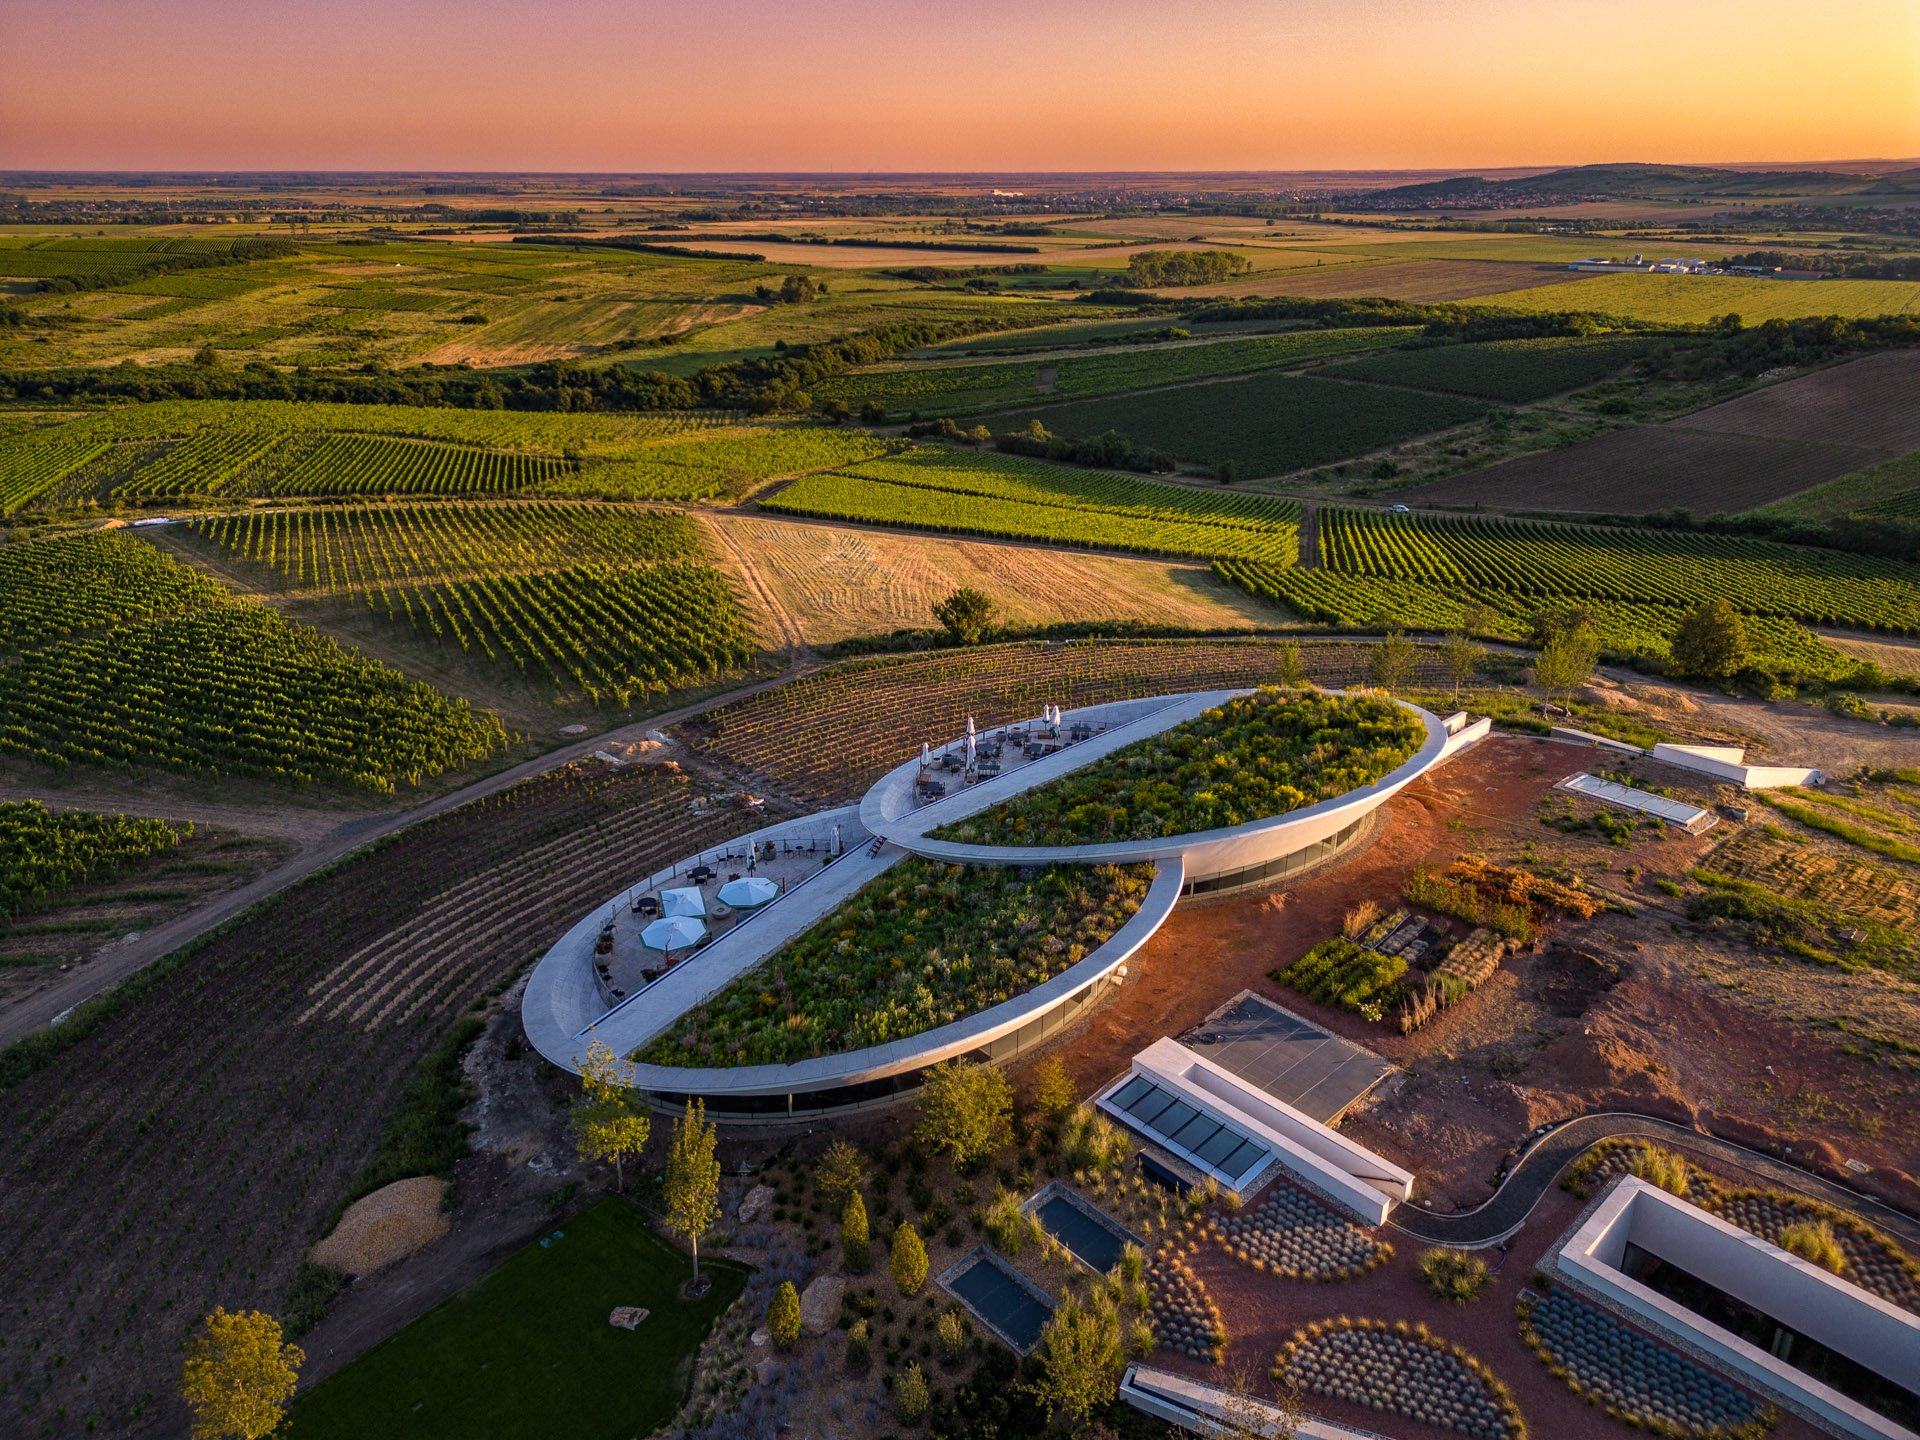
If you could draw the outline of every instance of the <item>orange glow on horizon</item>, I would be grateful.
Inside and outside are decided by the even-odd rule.
[[[974,0],[966,6],[833,0],[806,6],[749,0],[663,5],[654,0],[389,0],[300,5],[290,0],[3,0],[0,27],[10,78],[0,90],[0,167],[19,169],[330,169],[640,171],[997,171],[1503,167],[1608,161],[1809,161],[1920,155],[1920,6],[1909,0],[1837,0],[1817,12],[1776,0],[1699,0],[1685,8],[1644,0],[1208,0],[1181,6],[1126,0]]]

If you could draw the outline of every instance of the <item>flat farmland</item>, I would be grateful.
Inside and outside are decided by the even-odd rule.
[[[1700,514],[1749,510],[1855,470],[1875,455],[1848,447],[1802,443],[1660,425],[1611,432],[1563,449],[1542,452],[1394,493],[1407,503],[1597,513],[1637,513],[1682,507]]]
[[[1671,422],[1692,429],[1865,448],[1895,454],[1920,448],[1920,349],[1890,350],[1762,388]]]
[[[1761,508],[1920,446],[1920,352],[1889,351],[1763,388],[1664,424],[1612,432],[1561,450],[1543,452],[1403,491],[1410,501],[1551,510],[1633,512],[1682,507],[1704,514]]]
[[[1117,429],[1137,445],[1160,449],[1187,463],[1210,465],[1232,460],[1243,477],[1276,475],[1347,458],[1416,436],[1467,422],[1484,414],[1488,406],[1474,400],[1309,376],[1263,375],[1245,379],[1194,385],[1102,400],[1061,404],[995,416],[990,426],[997,431],[1017,430],[1037,418],[1053,433],[1079,439]]]
[[[1318,257],[1325,265],[1245,276],[1221,285],[1165,292],[1182,296],[1300,296],[1322,298],[1376,296],[1422,303],[1465,300],[1497,295],[1504,298],[1510,292],[1548,294],[1568,280],[1582,278],[1557,266],[1528,262],[1421,259],[1403,261],[1325,251]],[[1541,309],[1599,308],[1568,300],[1532,306]]]
[[[714,548],[746,555],[754,573],[797,625],[806,642],[819,645],[906,628],[932,628],[931,605],[959,586],[974,586],[996,600],[1002,624],[1019,627],[1078,621],[1130,621],[1203,630],[1250,628],[1273,623],[1271,614],[1253,598],[1220,580],[1207,566],[1082,554],[1026,546],[893,535],[841,526],[729,514],[701,516],[733,543]]]
[[[1920,283],[1908,281],[1848,280],[1791,281],[1731,276],[1697,276],[1636,273],[1591,276],[1562,270],[1568,281],[1503,294],[1496,303],[1502,307],[1533,311],[1582,310],[1666,323],[1700,323],[1728,313],[1737,313],[1748,326],[1767,320],[1833,314],[1851,318],[1910,313],[1920,304]]]

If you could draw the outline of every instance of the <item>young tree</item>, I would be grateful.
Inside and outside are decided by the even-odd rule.
[[[1591,631],[1597,626],[1597,617],[1591,608],[1583,605],[1563,605],[1536,609],[1530,617],[1529,626],[1533,643],[1542,648],[1553,640],[1582,630]]]
[[[1600,649],[1598,638],[1590,628],[1580,627],[1555,634],[1542,646],[1535,664],[1535,681],[1550,693],[1560,695],[1563,709],[1570,701],[1572,691],[1590,679],[1598,661]]]
[[[1474,602],[1462,606],[1459,631],[1470,637],[1488,636],[1495,635],[1499,617],[1492,608],[1482,603]]]
[[[1703,602],[1683,617],[1671,641],[1672,658],[1683,674],[1706,679],[1725,679],[1746,667],[1751,662],[1751,648],[1743,618],[1724,598]]]
[[[184,1365],[181,1394],[193,1411],[192,1440],[260,1440],[278,1427],[297,1385],[298,1370],[305,1358],[301,1349],[285,1342],[279,1321],[258,1311],[227,1312],[218,1306],[205,1319],[204,1328],[190,1339]]]
[[[1486,650],[1460,631],[1453,631],[1446,635],[1437,648],[1437,655],[1442,667],[1452,682],[1454,698],[1457,700],[1464,685],[1472,679],[1485,657]]]
[[[958,644],[971,645],[980,643],[992,625],[996,606],[989,596],[972,587],[961,587],[932,606],[933,616]]]
[[[844,1139],[835,1139],[814,1166],[813,1181],[816,1194],[830,1206],[844,1208],[849,1198],[863,1186],[866,1177],[864,1157],[859,1149]]]
[[[767,1325],[771,1342],[776,1350],[791,1351],[801,1338],[802,1322],[799,1293],[791,1280],[782,1282],[775,1292],[767,1313]]]
[[[929,1070],[921,1087],[916,1138],[948,1153],[955,1165],[966,1169],[1011,1140],[1012,1089],[998,1068],[957,1059]]]
[[[591,1163],[611,1161],[616,1169],[616,1190],[624,1190],[624,1160],[643,1153],[650,1137],[650,1119],[631,1083],[634,1066],[622,1060],[606,1044],[595,1037],[581,1061],[581,1091],[568,1120],[580,1158]]]
[[[890,1245],[890,1271],[896,1287],[903,1296],[911,1297],[918,1294],[925,1282],[928,1268],[928,1260],[925,1247],[911,1222],[903,1222],[894,1232]]]
[[[676,1121],[669,1156],[664,1191],[665,1223],[670,1230],[688,1240],[692,1249],[695,1280],[698,1276],[698,1241],[719,1218],[719,1189],[720,1169],[717,1157],[717,1128],[706,1121],[703,1100],[689,1099],[684,1117]]]
[[[1072,1109],[1078,1102],[1077,1090],[1061,1058],[1057,1055],[1050,1058],[1042,1065],[1035,1078],[1032,1102],[1040,1112],[1049,1117],[1056,1117]]]
[[[1059,1305],[1043,1331],[1039,1352],[1044,1371],[1032,1390],[1054,1420],[1064,1414],[1078,1427],[1114,1400],[1124,1363],[1124,1351],[1118,1314],[1103,1290],[1095,1290],[1085,1304],[1069,1295]]]
[[[1278,681],[1281,686],[1289,688],[1305,687],[1308,683],[1307,671],[1299,646],[1290,644],[1282,648],[1278,657]]]
[[[1402,633],[1395,629],[1374,646],[1369,668],[1370,677],[1374,685],[1390,692],[1403,688],[1411,676],[1418,659],[1417,647]]]
[[[870,1262],[870,1232],[867,1212],[862,1195],[856,1190],[849,1195],[842,1213],[841,1230],[841,1244],[844,1264],[848,1271],[855,1273],[865,1272]]]

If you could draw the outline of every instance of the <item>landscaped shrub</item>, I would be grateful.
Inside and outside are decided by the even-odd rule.
[[[1430,1247],[1419,1256],[1418,1267],[1423,1281],[1436,1296],[1451,1303],[1463,1305],[1477,1298],[1491,1281],[1491,1273],[1484,1260],[1447,1247]]]
[[[908,1297],[918,1294],[927,1279],[928,1260],[924,1245],[911,1223],[903,1223],[894,1232],[890,1247],[890,1267],[893,1280],[900,1293]]]
[[[1137,911],[1151,881],[1151,867],[1067,866],[1018,871],[993,866],[966,867],[909,857],[874,880],[801,937],[688,1013],[635,1055],[642,1063],[687,1067],[781,1064],[900,1040],[1014,998],[1085,958]]]
[[[864,1201],[859,1191],[855,1190],[848,1196],[842,1216],[841,1229],[841,1246],[845,1268],[852,1273],[864,1273],[870,1262],[870,1234],[868,1217]]]
[[[1649,1184],[1654,1185],[1675,1195],[1684,1197],[1688,1191],[1692,1170],[1685,1158],[1676,1152],[1658,1146],[1646,1145],[1628,1163],[1628,1172]]]
[[[1788,1225],[1780,1231],[1777,1242],[1782,1249],[1822,1267],[1837,1275],[1845,1275],[1849,1265],[1848,1258],[1832,1226],[1824,1220],[1802,1220]]]
[[[1134,743],[1057,780],[933,832],[936,838],[976,844],[1061,845],[1155,838],[1237,825],[1291,811],[1372,783],[1411,757],[1426,737],[1416,715],[1386,698],[1262,687],[1162,733]]]
[[[918,1363],[910,1363],[895,1381],[893,1389],[893,1407],[895,1415],[902,1423],[916,1424],[926,1415],[930,1402],[929,1388],[923,1371]]]
[[[858,1148],[844,1140],[834,1140],[814,1167],[813,1181],[816,1194],[830,1206],[844,1210],[849,1197],[861,1188],[865,1179],[865,1161]]]
[[[790,1351],[800,1340],[802,1322],[798,1291],[791,1281],[783,1281],[776,1290],[770,1303],[767,1315],[767,1326],[772,1344],[777,1351]]]
[[[994,1246],[1009,1257],[1018,1257],[1033,1228],[1031,1218],[1022,1212],[1019,1196],[1002,1188],[988,1208],[985,1217],[986,1232]]]
[[[971,1330],[964,1316],[956,1309],[948,1309],[941,1314],[935,1328],[943,1359],[950,1364],[955,1364],[963,1357],[971,1341]]]

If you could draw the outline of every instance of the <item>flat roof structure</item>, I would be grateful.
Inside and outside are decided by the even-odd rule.
[[[1250,991],[1244,991],[1215,1014],[1179,1037],[1183,1044],[1220,1067],[1322,1124],[1330,1125],[1397,1068],[1392,1062],[1307,1020]]]
[[[1580,772],[1560,782],[1558,787],[1615,807],[1647,814],[1697,835],[1717,824],[1717,818],[1708,810],[1585,772]]]

